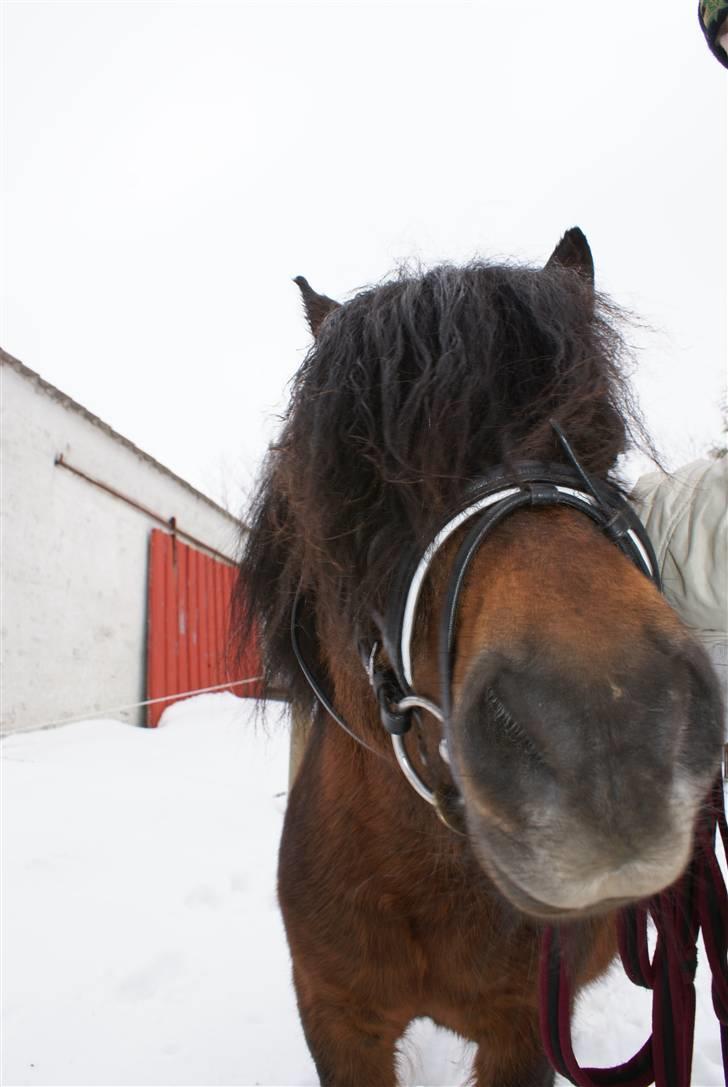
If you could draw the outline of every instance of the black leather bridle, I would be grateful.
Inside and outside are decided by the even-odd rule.
[[[378,622],[389,667],[377,666],[379,642],[360,642],[360,654],[379,704],[381,723],[391,737],[397,761],[409,783],[454,830],[462,830],[455,788],[442,794],[425,784],[408,756],[403,737],[411,727],[417,710],[429,712],[444,726],[452,712],[452,681],[458,607],[467,572],[483,541],[512,513],[528,508],[567,507],[588,516],[660,589],[658,565],[646,529],[619,490],[610,484],[592,480],[579,463],[559,425],[552,423],[570,466],[527,461],[510,469],[498,468],[472,484],[461,499],[460,508],[445,517],[425,549],[414,549],[401,566],[385,617]],[[440,705],[418,694],[413,686],[412,646],[418,604],[428,572],[443,546],[464,525],[467,529],[451,567],[439,628]],[[445,762],[449,762],[446,737],[441,738],[440,752]]]
[[[499,467],[473,482],[461,497],[459,508],[445,516],[426,548],[414,548],[401,565],[385,616],[375,618],[389,663],[387,667],[377,663],[380,641],[361,639],[358,650],[379,706],[381,723],[391,739],[398,764],[413,789],[455,830],[462,830],[454,802],[455,790],[447,791],[447,802],[423,781],[409,757],[402,737],[411,729],[416,711],[426,710],[443,725],[449,718],[452,706],[451,688],[458,607],[466,573],[485,538],[512,513],[526,508],[566,507],[582,513],[594,523],[660,588],[658,565],[645,527],[619,490],[611,484],[593,480],[582,467],[559,425],[551,423],[570,465],[521,462],[508,469]],[[461,526],[468,526],[452,566],[440,622],[439,655],[441,706],[417,693],[413,687],[412,647],[417,607],[426,577],[441,548]],[[291,617],[291,641],[299,666],[321,705],[349,735],[368,750],[375,750],[341,717],[301,648],[300,596],[296,596]],[[444,736],[439,747],[444,761],[450,762]]]

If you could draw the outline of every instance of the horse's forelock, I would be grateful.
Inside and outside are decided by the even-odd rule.
[[[417,276],[405,271],[393,280],[364,291],[330,315],[296,378],[280,441],[270,456],[253,508],[234,611],[240,631],[258,621],[269,678],[298,686],[298,669],[289,648],[288,627],[293,596],[300,583],[326,614],[340,616],[343,638],[352,639],[354,627],[384,600],[398,556],[419,537],[424,539],[443,507],[451,505],[466,482],[494,465],[523,458],[561,459],[548,420],[559,420],[586,469],[604,478],[626,446],[628,430],[639,429],[624,377],[625,346],[619,330],[620,312],[576,272],[553,264],[544,270],[473,262],[462,268],[444,265]],[[309,697],[299,685],[300,701]]]

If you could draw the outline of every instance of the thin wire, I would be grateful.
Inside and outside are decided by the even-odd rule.
[[[36,731],[73,723],[85,720],[100,718],[138,708],[163,702],[171,702],[198,694],[207,693],[227,689],[238,686],[250,684],[261,681],[264,677],[262,675],[203,688],[179,692],[118,707],[95,711],[52,722],[36,725],[22,731]],[[3,736],[14,734],[15,730],[9,730]]]

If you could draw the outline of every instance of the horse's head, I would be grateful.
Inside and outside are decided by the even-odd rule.
[[[331,680],[333,695],[363,738],[384,749],[377,707],[364,678],[356,648],[362,636],[374,642],[396,586],[402,555],[425,545],[443,516],[482,476],[499,465],[514,471],[523,461],[565,463],[552,420],[563,427],[587,473],[605,482],[634,422],[620,367],[622,342],[614,326],[615,309],[594,291],[592,257],[581,231],[569,231],[542,270],[479,263],[399,278],[363,293],[341,306],[298,280],[316,342],[296,379],[291,407],[259,493],[240,581],[239,615],[259,623],[269,682],[287,686],[302,709],[312,704],[289,641],[292,601],[298,592],[311,619],[311,664]],[[585,513],[562,506],[514,511],[487,535],[468,566],[457,611],[452,668],[452,700],[444,727],[451,765],[437,757],[440,724],[423,713],[421,747],[430,754],[418,767],[434,787],[455,784],[462,798],[467,835],[482,866],[514,906],[537,916],[580,916],[655,894],[680,876],[690,856],[695,823],[718,765],[721,737],[720,699],[714,675],[704,654],[652,583]],[[413,687],[437,703],[443,699],[439,620],[463,526],[438,553],[423,587],[413,642]]]

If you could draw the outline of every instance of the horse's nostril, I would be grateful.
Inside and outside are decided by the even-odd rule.
[[[485,704],[488,716],[488,724],[503,737],[512,743],[520,747],[527,755],[538,757],[538,750],[532,740],[507,707],[493,686],[486,688],[485,695]]]
[[[520,680],[510,664],[490,655],[480,662],[467,681],[448,732],[454,774],[467,801],[485,810],[514,831],[524,826],[531,803],[543,804],[556,787],[557,775],[555,760],[534,719],[539,710],[528,697],[516,692]]]

